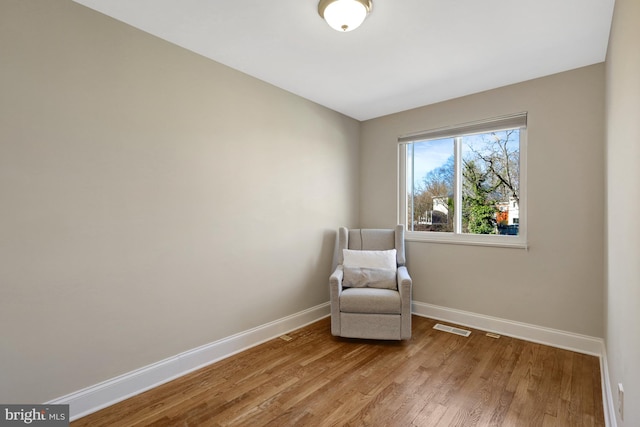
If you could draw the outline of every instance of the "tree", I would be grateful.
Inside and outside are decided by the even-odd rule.
[[[473,159],[481,166],[482,170],[487,171],[490,175],[491,184],[495,186],[494,195],[495,200],[508,202],[510,198],[514,198],[519,204],[520,191],[519,190],[520,173],[519,164],[519,140],[519,129],[506,130],[508,131],[493,132],[486,134],[482,134],[479,141],[474,141],[469,138],[465,141],[470,153],[467,159]]]
[[[495,215],[496,211],[495,202],[490,196],[496,189],[488,181],[490,177],[490,172],[480,168],[474,160],[466,161],[465,159],[463,171],[464,182],[463,191],[463,225],[466,225],[467,231],[473,234],[496,234],[496,222]]]
[[[465,155],[463,159],[463,227],[467,228],[468,232],[476,234],[493,234],[497,232],[497,220],[500,215],[499,206],[507,206],[513,200],[519,204],[519,129],[488,133],[464,138],[465,150]]]
[[[420,201],[420,214],[423,218],[427,216],[427,212],[431,213],[432,223],[429,228],[432,231],[453,231],[453,202],[452,198],[455,172],[454,156],[450,156],[443,165],[427,173],[423,179],[420,187],[420,191],[417,197]],[[445,202],[447,207],[447,212],[445,213],[434,209],[434,200],[438,199]]]
[[[448,194],[453,191],[455,171],[455,163],[454,156],[450,156],[443,165],[427,173],[423,179],[424,189],[435,196],[449,195]]]

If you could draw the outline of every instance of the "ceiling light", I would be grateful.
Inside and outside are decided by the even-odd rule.
[[[372,0],[320,0],[318,7],[318,12],[323,19],[334,29],[341,32],[346,32],[354,30],[361,25],[372,8]]]

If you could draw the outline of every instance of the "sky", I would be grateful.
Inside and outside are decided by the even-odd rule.
[[[422,183],[423,179],[427,173],[444,165],[450,157],[454,155],[454,142],[453,138],[445,138],[447,139],[433,140],[414,143],[414,182],[417,186]]]

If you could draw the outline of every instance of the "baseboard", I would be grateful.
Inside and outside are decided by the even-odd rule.
[[[435,319],[496,333],[503,335],[560,348],[600,357],[603,346],[603,340],[599,338],[518,322],[455,309],[448,308],[414,301],[412,308],[414,314]]]
[[[603,404],[603,408],[605,419],[605,423],[606,427],[617,427],[617,423],[616,412],[610,380],[607,356],[606,347],[603,341],[602,352],[600,359],[600,363],[602,386]]]
[[[328,302],[292,315],[188,351],[106,381],[53,400],[45,404],[70,404],[70,420],[72,421],[153,388],[201,368],[291,331],[312,323],[330,314],[330,306]]]

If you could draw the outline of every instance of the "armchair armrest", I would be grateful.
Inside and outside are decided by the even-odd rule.
[[[330,301],[332,306],[339,307],[339,296],[342,291],[342,282],[344,274],[343,267],[342,265],[338,265],[336,269],[332,274],[329,279],[330,285]]]
[[[343,267],[342,265],[338,265],[330,277],[330,285],[332,290],[335,286],[336,287],[336,291],[340,292],[342,289],[342,282],[344,275]]]
[[[398,289],[402,302],[403,307],[408,306],[410,311],[412,287],[412,280],[405,266],[400,266],[397,270],[397,275]]]
[[[400,266],[397,271],[398,290],[401,298],[401,319],[402,324],[401,329],[401,339],[409,339],[411,336],[411,324],[412,302],[412,280],[405,266]]]
[[[403,287],[406,288],[411,289],[412,284],[412,280],[410,276],[406,267],[407,266],[400,266],[397,270],[397,278],[399,289]]]
[[[331,320],[331,326],[332,334],[336,336],[340,336],[340,305],[339,298],[342,291],[342,282],[344,274],[343,267],[342,265],[338,265],[334,272],[331,275],[329,280],[330,296]]]

